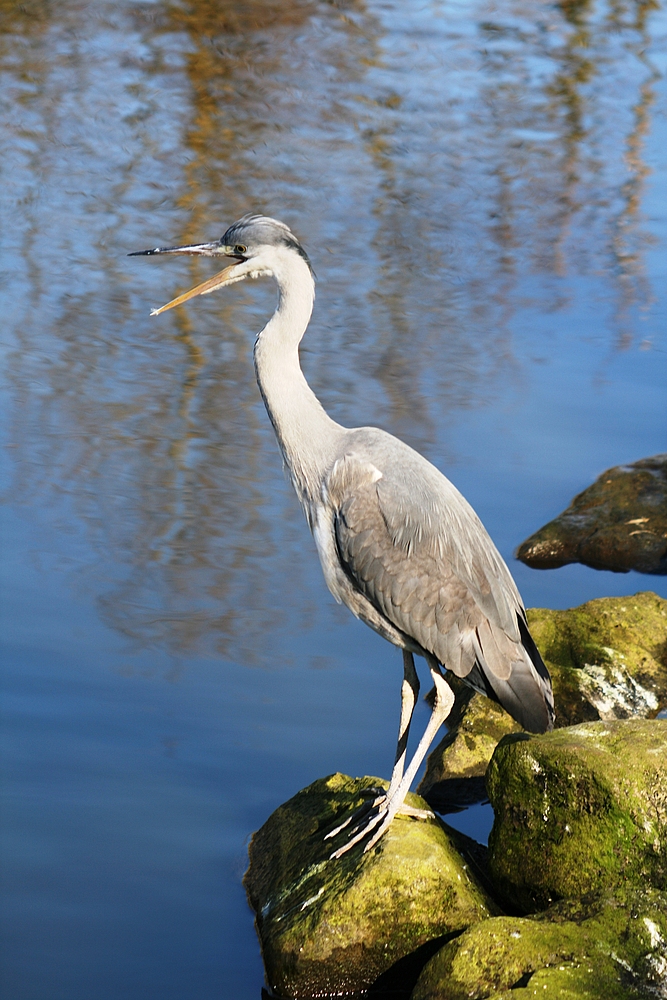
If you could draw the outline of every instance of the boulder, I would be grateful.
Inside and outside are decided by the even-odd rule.
[[[588,488],[574,498],[570,507],[523,542],[516,551],[517,558],[535,569],[555,568],[574,562],[580,562],[593,568],[624,572],[635,570],[642,573],[663,575],[667,573],[667,454],[660,454],[628,465],[611,468],[605,472]]]
[[[487,772],[487,790],[496,815],[489,841],[489,866],[494,885],[502,900],[521,912],[537,911],[561,898],[574,898],[623,884],[667,889],[667,720],[617,720],[588,723],[537,736],[517,734],[503,738],[496,749]]]
[[[474,925],[442,948],[424,967],[410,1000],[525,1000],[529,997],[557,997],[561,1000],[624,1000],[665,996],[667,981],[667,895],[653,890],[622,890],[614,894],[557,904],[544,913],[531,918],[496,917]]]
[[[557,728],[587,721],[653,716],[667,705],[667,601],[652,592],[643,592],[630,597],[597,599],[569,610],[527,609],[530,630],[551,673],[554,690]],[[448,678],[455,692],[455,704],[447,724],[447,733],[428,758],[425,775],[417,790],[436,809],[442,811],[484,797],[483,776],[496,745],[503,735],[520,731],[520,727],[500,706],[471,689],[450,674]]]
[[[365,855],[360,844],[338,860],[329,858],[333,849],[341,843],[347,831],[328,841],[324,835],[366,800],[374,788],[387,786],[375,778],[354,779],[338,773],[312,784],[277,809],[250,841],[250,866],[243,881],[256,918],[268,983],[277,995],[288,998],[353,994],[368,988],[389,967],[433,938],[457,932],[498,910],[473,879],[469,869],[438,819],[416,820],[398,815],[378,845]],[[410,794],[408,804],[426,809],[422,799]]]

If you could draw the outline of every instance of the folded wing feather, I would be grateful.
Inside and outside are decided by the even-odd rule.
[[[337,461],[326,482],[327,501],[332,507],[335,539],[340,561],[353,584],[384,617],[433,655],[448,669],[498,701],[527,728],[540,730],[550,727],[553,705],[548,674],[532,641],[524,643],[525,611],[511,575],[474,511],[448,481],[429,465],[425,477],[380,468],[362,456],[350,453]]]

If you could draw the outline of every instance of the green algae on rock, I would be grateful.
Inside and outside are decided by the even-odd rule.
[[[639,997],[664,996],[667,979],[667,895],[653,890],[621,890],[617,893],[557,904],[544,913],[530,918],[497,917],[478,923],[444,946],[425,966],[412,995],[412,1000],[519,1000],[536,996],[557,997],[561,1000],[632,1000]]]
[[[497,746],[487,772],[487,790],[496,815],[489,841],[489,866],[496,890],[509,905],[525,912],[536,911],[559,899],[574,898],[622,884],[667,889],[667,720],[618,720],[583,724],[537,736],[518,734],[505,737]]]
[[[642,573],[663,575],[667,573],[667,453],[640,460],[632,464],[608,469],[589,487],[573,499],[570,507],[523,542],[516,551],[517,558],[533,568],[542,569],[556,568],[574,562],[580,562],[593,568],[624,572],[635,570]]]
[[[292,998],[353,994],[365,989],[392,964],[431,939],[459,931],[498,910],[477,884],[438,819],[415,820],[398,816],[375,849],[364,855],[361,844],[338,860],[330,860],[333,841],[324,839],[326,832],[365,800],[363,794],[385,783],[373,778],[356,779],[338,774],[314,782],[276,810],[251,840],[249,869],[243,881],[256,918],[268,983],[277,995]],[[412,794],[407,800],[410,805],[425,807],[424,801]]]
[[[560,727],[590,720],[653,716],[667,704],[667,601],[652,592],[642,592],[629,597],[596,599],[569,610],[529,609],[527,615],[530,630],[552,676],[556,709],[556,725]]]

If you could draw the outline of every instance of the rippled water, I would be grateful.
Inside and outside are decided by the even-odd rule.
[[[199,1000],[259,997],[262,964],[240,882],[249,835],[281,801],[318,776],[337,770],[387,775],[392,762],[401,672],[399,655],[330,600],[252,378],[251,341],[274,305],[270,286],[238,286],[152,320],[147,312],[211,272],[205,262],[128,259],[125,253],[149,246],[216,238],[238,215],[258,210],[286,220],[309,248],[319,280],[315,317],[301,355],[309,379],[330,412],[344,424],[379,423],[427,453],[470,498],[512,567],[527,604],[564,607],[601,595],[667,589],[664,578],[598,573],[580,566],[539,574],[510,560],[517,543],[558,512],[604,468],[665,450],[667,141],[667,18],[656,2],[457,2],[218,0],[175,2],[0,0],[3,410],[3,881],[1,973],[7,1000]],[[482,838],[489,813],[477,810],[459,821]]]

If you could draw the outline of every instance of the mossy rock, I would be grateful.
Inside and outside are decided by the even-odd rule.
[[[527,609],[530,630],[552,676],[556,713],[556,728],[590,721],[634,717],[652,717],[667,705],[667,601],[652,592],[643,592],[630,597],[597,599],[569,610]],[[448,679],[455,692],[455,704],[447,724],[448,732],[428,758],[426,771],[418,790],[436,809],[445,808],[448,800],[465,804],[465,783],[470,787],[469,795],[480,797],[480,782],[497,743],[506,734],[520,731],[520,726],[498,705],[450,675]]]
[[[398,815],[375,849],[363,855],[363,842],[339,859],[329,859],[333,848],[343,842],[346,831],[333,840],[324,840],[325,834],[365,801],[364,792],[386,784],[374,778],[356,779],[338,774],[314,782],[276,810],[250,841],[250,866],[243,881],[256,918],[268,983],[276,994],[284,997],[341,996],[363,991],[388,968],[429,940],[458,931],[498,910],[474,880],[439,820],[416,820]],[[427,808],[422,799],[410,794],[407,804]]]
[[[522,1000],[529,997],[557,997],[561,1000],[630,1000],[663,995],[667,972],[667,895],[653,890],[625,890],[618,893],[555,905],[544,913],[531,918],[496,917],[476,924],[441,949],[425,966],[410,1000]]]
[[[529,609],[527,613],[530,630],[551,673],[555,697],[557,726],[572,725],[589,720],[655,716],[667,703],[667,600],[652,592],[642,592],[629,597],[596,599],[569,610]]]
[[[487,772],[487,790],[496,815],[489,841],[489,865],[495,888],[507,904],[524,912],[540,910],[557,899],[577,897],[623,884],[667,889],[667,720],[619,720],[584,724],[537,736],[518,734],[506,737],[497,746]]]
[[[660,454],[631,464],[607,469],[589,488],[577,495],[566,510],[523,542],[516,551],[517,558],[533,568],[542,569],[556,568],[576,561],[594,568],[622,572],[633,570],[649,574],[667,574],[667,454]]]

